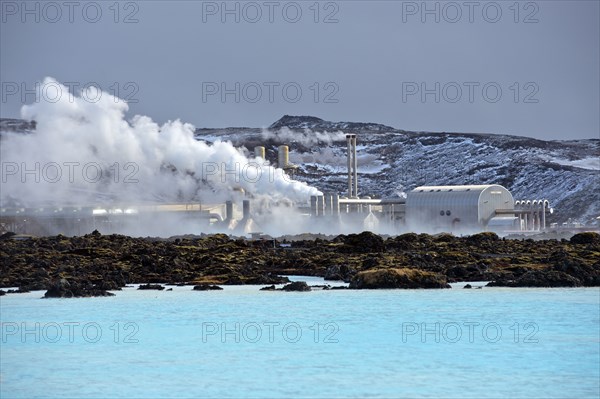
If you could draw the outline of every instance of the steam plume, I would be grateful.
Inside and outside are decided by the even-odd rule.
[[[90,92],[67,95],[69,89],[52,78],[46,78],[40,88],[57,87],[62,94],[55,102],[38,93],[38,102],[21,108],[22,118],[37,121],[36,131],[31,134],[3,133],[0,153],[3,165],[3,188],[0,201],[5,206],[13,202],[28,206],[43,203],[87,205],[103,202],[217,202],[229,199],[240,189],[257,196],[264,196],[276,201],[304,202],[319,193],[317,189],[289,178],[282,171],[266,164],[261,160],[246,157],[229,142],[218,141],[210,145],[194,139],[194,126],[177,120],[168,122],[160,126],[149,117],[136,115],[128,122],[124,117],[129,105],[106,92]]]

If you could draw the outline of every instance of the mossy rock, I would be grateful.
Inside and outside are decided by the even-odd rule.
[[[593,232],[585,232],[579,233],[574,235],[570,240],[572,244],[595,245],[600,246],[600,234]]]
[[[350,288],[361,289],[396,288],[414,289],[417,288],[449,288],[447,281],[446,276],[437,273],[408,268],[388,268],[386,269],[377,269],[358,272],[352,279],[350,283]]]
[[[484,243],[495,242],[500,241],[500,239],[496,233],[490,232],[481,232],[483,233],[474,234],[465,238],[466,242],[473,244],[479,244]]]

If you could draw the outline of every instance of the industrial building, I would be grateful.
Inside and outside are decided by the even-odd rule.
[[[445,232],[457,234],[465,234],[482,231],[492,231],[500,233],[513,232],[542,231],[546,229],[546,213],[552,211],[547,200],[515,201],[511,193],[504,187],[496,184],[481,185],[433,186],[422,186],[409,191],[405,198],[373,199],[358,196],[358,170],[356,148],[356,135],[346,135],[347,145],[347,196],[340,197],[337,193],[329,193],[311,198],[311,209],[310,214],[316,217],[344,214],[343,218],[348,218],[347,214],[355,214],[349,219],[362,220],[364,229],[369,230],[373,226],[387,225],[397,232],[423,232],[434,233]]]
[[[474,229],[491,230],[499,229],[510,230],[516,230],[518,218],[514,216],[514,199],[510,192],[505,188],[499,185],[466,185],[464,186],[426,186],[418,187],[408,193],[406,201],[406,222],[407,226],[416,228],[425,223],[435,231],[444,231],[455,232]]]
[[[482,231],[493,231],[498,233],[533,232],[546,230],[546,214],[552,211],[548,200],[515,200],[507,189],[499,185],[420,186],[406,193],[406,197],[375,199],[368,197],[359,197],[357,136],[349,133],[346,137],[347,151],[347,192],[343,194],[330,192],[311,197],[306,204],[295,204],[295,213],[309,219],[318,218],[307,225],[318,229],[326,226],[329,233],[343,233],[366,230],[391,234],[410,232],[469,234]],[[74,235],[84,234],[97,229],[103,232],[118,232],[122,226],[167,218],[177,220],[196,227],[203,232],[229,232],[236,235],[245,235],[260,232],[260,227],[270,224],[268,212],[262,212],[258,215],[251,214],[252,201],[252,196],[241,193],[237,201],[213,204],[164,204],[148,205],[126,204],[107,206],[64,207],[10,208],[0,208],[0,230],[27,234],[48,235],[60,233]],[[289,147],[281,144],[278,148],[278,166],[291,176],[296,172],[298,166],[289,163]],[[259,146],[254,148],[255,158],[265,158],[265,147]],[[309,230],[305,232],[323,232]]]

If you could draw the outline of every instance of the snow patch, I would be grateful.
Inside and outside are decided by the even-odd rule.
[[[546,160],[557,164],[565,166],[570,166],[590,170],[600,170],[600,158],[588,158],[576,160],[571,161],[571,160],[562,159],[558,158],[547,158]]]

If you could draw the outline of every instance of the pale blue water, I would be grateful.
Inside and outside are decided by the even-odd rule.
[[[110,298],[69,299],[39,299],[44,292],[1,296],[0,397],[114,397],[449,397],[598,398],[600,394],[600,291],[596,289],[511,289],[501,288],[434,290],[315,291],[308,293],[259,292],[257,287],[225,287],[225,291],[195,292],[189,287],[175,287],[172,292],[138,291],[130,287]],[[222,337],[223,328],[230,331]]]

